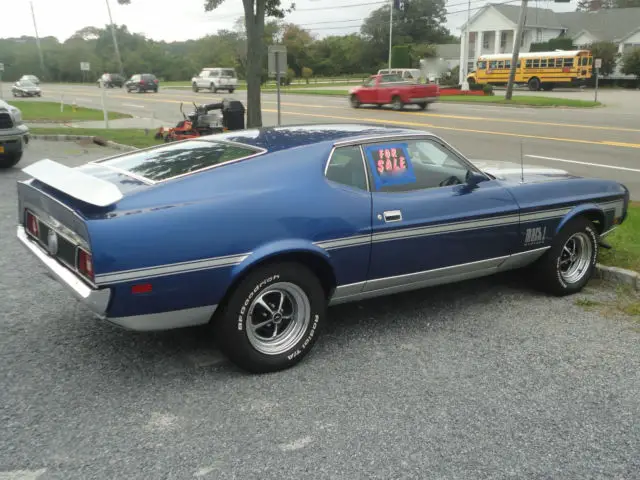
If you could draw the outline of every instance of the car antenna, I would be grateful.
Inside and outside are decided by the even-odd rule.
[[[521,138],[520,143],[520,150],[521,170],[521,183],[524,183],[524,175],[523,156],[523,141]]]

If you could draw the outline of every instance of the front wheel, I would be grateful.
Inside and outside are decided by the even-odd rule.
[[[537,271],[536,275],[539,287],[549,293],[560,296],[569,295],[581,291],[591,277],[595,269],[598,252],[598,235],[592,222],[583,217],[578,217],[569,221],[555,237],[550,248],[534,267]]]
[[[0,169],[6,169],[11,168],[19,163],[22,157],[23,152],[7,154],[0,155]]]
[[[192,91],[197,93],[199,90],[196,83],[193,83],[192,86]]]
[[[361,103],[359,99],[356,95],[351,95],[350,99],[350,103],[353,108],[359,108],[361,105]]]
[[[400,97],[399,96],[395,96],[392,100],[392,109],[398,111],[403,109],[404,105]]]
[[[327,301],[323,287],[317,277],[304,265],[286,262],[270,264],[258,268],[241,281],[212,322],[213,332],[222,351],[234,364],[252,373],[272,372],[292,367],[308,354],[317,339],[324,321]]]
[[[229,88],[229,93],[232,94],[234,93],[235,89],[231,88],[230,90]]]

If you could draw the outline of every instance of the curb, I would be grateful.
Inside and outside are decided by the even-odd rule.
[[[118,150],[127,151],[133,151],[139,148],[128,145],[121,144],[95,136],[77,135],[55,134],[29,134],[30,139],[34,139],[52,141],[66,141],[89,140],[98,145],[105,146]]]
[[[618,284],[628,285],[638,291],[640,291],[640,274],[634,271],[629,270],[616,267],[605,266],[598,263],[596,267],[595,277],[611,281]]]

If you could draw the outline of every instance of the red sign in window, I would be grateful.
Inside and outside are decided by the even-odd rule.
[[[378,151],[377,170],[379,174],[400,173],[406,171],[407,167],[406,159],[402,154],[402,152],[398,152],[396,148],[391,148],[389,149],[379,149]]]

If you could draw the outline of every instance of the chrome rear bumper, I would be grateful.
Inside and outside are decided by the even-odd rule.
[[[111,289],[107,288],[103,289],[93,289],[77,278],[75,274],[63,266],[51,257],[38,245],[29,239],[23,226],[17,226],[17,236],[21,243],[44,264],[49,275],[64,286],[79,300],[83,303],[94,313],[101,318],[105,318],[111,294]]]

